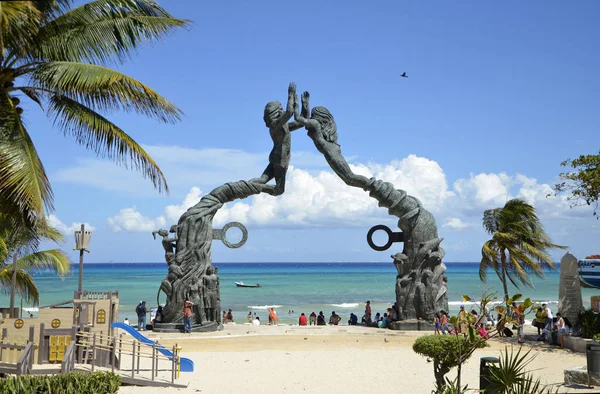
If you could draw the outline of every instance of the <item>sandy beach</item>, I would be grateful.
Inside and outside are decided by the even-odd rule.
[[[380,391],[407,393],[430,393],[434,386],[433,369],[432,364],[412,351],[413,341],[423,332],[404,332],[354,326],[328,326],[310,327],[288,326],[253,326],[241,324],[226,325],[224,331],[212,333],[187,335],[148,335],[166,345],[179,344],[182,348],[182,356],[193,359],[195,363],[195,373],[182,373],[178,383],[188,386],[184,389],[169,389],[169,392],[196,393],[238,392],[253,393],[315,393]],[[536,377],[540,377],[544,383],[562,385],[564,368],[585,365],[586,361],[585,355],[533,342],[526,346],[535,357],[529,368]],[[478,350],[463,368],[463,381],[472,388],[479,388],[479,370],[480,356],[499,356],[504,347],[517,344],[514,339],[491,339],[489,348]],[[166,389],[124,386],[120,393],[158,393]],[[583,388],[563,387],[559,392],[584,393],[600,392]],[[451,372],[448,377],[453,378],[456,372]]]

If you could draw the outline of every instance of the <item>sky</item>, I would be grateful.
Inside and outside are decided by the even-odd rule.
[[[477,262],[487,235],[480,224],[483,210],[503,206],[507,199],[521,197],[534,205],[552,241],[566,246],[578,257],[599,252],[600,225],[589,207],[571,208],[565,196],[546,198],[557,181],[563,159],[599,152],[600,55],[598,51],[600,3],[592,0],[569,3],[555,1],[453,2],[365,1],[247,2],[199,2],[190,0],[166,0],[159,2],[174,16],[192,20],[190,27],[142,49],[118,69],[148,85],[180,107],[185,114],[177,124],[164,124],[133,114],[111,114],[109,118],[145,147],[165,173],[171,193],[160,195],[142,175],[98,157],[59,132],[34,103],[23,103],[27,125],[48,173],[55,195],[55,209],[49,220],[69,237],[62,246],[76,262],[72,232],[82,221],[94,230],[86,262],[161,262],[163,255],[161,244],[150,232],[175,224],[182,213],[212,189],[227,182],[258,177],[266,167],[272,143],[262,118],[265,104],[273,100],[286,101],[289,81],[295,81],[299,92],[310,90],[312,106],[325,105],[335,117],[342,152],[355,171],[387,181],[419,198],[436,219],[447,262]],[[260,195],[225,205],[215,217],[214,228],[240,220],[249,230],[248,242],[240,249],[229,249],[216,240],[213,244],[214,262],[254,262],[387,261],[402,248],[399,243],[383,253],[370,250],[365,234],[373,225],[384,224],[397,231],[396,220],[363,191],[344,185],[331,170],[303,129],[292,134],[292,157],[284,196]],[[228,235],[234,241],[241,236],[233,230]],[[384,243],[384,236],[377,232],[375,242]],[[563,251],[551,254],[558,260]]]

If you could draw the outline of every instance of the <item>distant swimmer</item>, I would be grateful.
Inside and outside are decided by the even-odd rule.
[[[401,77],[408,78],[407,74],[406,73],[405,71],[404,73],[400,75]]]

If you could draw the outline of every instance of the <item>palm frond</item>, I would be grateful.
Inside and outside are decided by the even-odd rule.
[[[494,209],[484,210],[483,221],[483,226],[486,231],[490,234],[492,234],[498,231],[498,218],[501,208]]]
[[[53,249],[49,250],[40,251],[26,255],[17,260],[17,268],[28,271],[35,269],[49,269],[55,272],[61,277],[70,272],[71,262],[67,255],[61,249]]]
[[[121,129],[108,120],[84,105],[64,96],[55,95],[50,98],[49,114],[54,117],[54,122],[67,134],[73,135],[78,143],[89,149],[94,150],[98,155],[109,158],[120,164],[127,166],[130,160],[131,166],[142,172],[144,176],[150,179],[154,185],[160,192],[164,191],[168,192],[168,187],[166,179],[158,166],[146,151]]]
[[[16,285],[15,292],[17,293],[29,303],[35,305],[39,305],[39,292],[31,276],[23,270],[18,269],[16,273]],[[4,290],[5,294],[9,294],[12,288],[12,264],[0,268],[0,286]]]
[[[186,20],[174,18],[156,3],[151,1],[132,1],[97,0],[74,9],[60,16],[43,27],[40,34],[39,58],[48,60],[81,62],[86,61],[97,64],[124,63],[143,43],[156,41],[172,33],[175,29],[188,26],[190,22]]]
[[[26,54],[28,49],[32,46],[38,30],[38,26],[42,15],[31,1],[2,1],[0,4],[0,65],[5,65],[14,58]]]
[[[34,88],[26,87],[19,87],[16,89],[22,92],[30,99],[39,105],[42,110],[44,110],[44,108],[42,102],[42,97],[40,93]]]
[[[0,206],[2,212],[6,212],[3,207],[10,209],[10,204],[16,204],[22,212],[28,212],[32,215],[43,216],[45,209],[51,210],[53,194],[45,170],[32,141],[8,95],[0,96]]]
[[[72,99],[94,110],[105,111],[125,110],[129,112],[133,111],[165,122],[174,122],[180,119],[182,112],[172,103],[142,83],[117,71],[101,66],[89,64],[72,62],[48,62],[38,66],[32,74],[32,78],[39,87]]]

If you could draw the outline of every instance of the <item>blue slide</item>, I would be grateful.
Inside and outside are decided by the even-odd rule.
[[[121,329],[125,331],[131,335],[140,342],[150,346],[152,346],[155,342],[148,338],[143,335],[139,332],[133,327],[127,324],[120,322],[116,322],[111,325],[112,328],[117,328]],[[194,364],[193,360],[186,358],[180,357],[180,368],[181,372],[193,372],[194,368]],[[157,350],[164,355],[172,359],[173,354],[171,350],[168,349],[160,344],[157,345]]]

